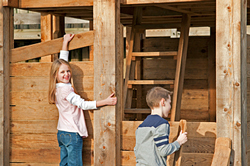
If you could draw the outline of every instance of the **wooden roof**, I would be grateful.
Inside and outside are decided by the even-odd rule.
[[[121,13],[120,16],[122,25],[123,24],[129,27],[132,23],[133,13],[135,7],[142,7],[142,21],[140,26],[145,27],[148,29],[165,28],[169,28],[180,27],[181,20],[183,12],[191,15],[191,26],[193,27],[206,26],[215,27],[216,7],[216,0],[122,0],[120,9]],[[48,12],[53,14],[89,20],[93,20],[93,0],[86,0],[82,1],[76,0],[66,0],[62,1],[58,0],[45,0],[41,1],[35,0],[20,0],[16,3],[12,0],[11,2],[10,0],[5,3],[5,6],[10,6],[40,12]],[[230,7],[227,8],[230,10]]]

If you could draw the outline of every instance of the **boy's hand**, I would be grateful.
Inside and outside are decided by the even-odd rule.
[[[181,130],[179,137],[178,136],[177,141],[180,145],[180,146],[187,142],[187,132],[182,133],[182,132]]]
[[[112,93],[109,97],[105,99],[106,101],[106,105],[115,105],[117,101],[117,97],[113,97],[115,93]]]

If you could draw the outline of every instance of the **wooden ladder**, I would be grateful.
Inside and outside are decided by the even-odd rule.
[[[132,85],[154,85],[161,84],[172,85],[174,88],[173,98],[172,100],[171,121],[180,121],[180,111],[181,101],[183,86],[185,69],[188,43],[190,23],[191,17],[190,15],[184,14],[182,18],[181,29],[181,33],[179,41],[178,51],[158,52],[138,52],[141,50],[135,45],[135,41],[140,40],[140,33],[137,27],[141,24],[142,16],[142,9],[139,7],[135,7],[134,12],[132,26],[130,35],[128,52],[126,58],[126,70],[124,86],[123,93],[124,109],[124,113],[135,113],[139,114],[144,113],[150,113],[150,109],[132,108],[131,109],[133,92]],[[141,80],[140,75],[140,70],[138,70],[138,65],[141,65],[139,60],[143,57],[161,57],[164,56],[170,56],[177,57],[177,62],[176,69],[175,80]]]

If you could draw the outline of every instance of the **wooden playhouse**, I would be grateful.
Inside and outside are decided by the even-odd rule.
[[[247,0],[154,0],[66,0],[62,1],[54,0],[47,1],[29,0],[1,0],[0,11],[0,90],[0,114],[2,126],[0,132],[0,165],[9,166],[53,166],[58,165],[60,152],[57,144],[56,133],[58,114],[55,105],[48,104],[47,95],[48,90],[49,70],[52,61],[57,58],[62,44],[62,36],[65,30],[64,23],[65,16],[89,20],[92,24],[90,31],[77,34],[69,46],[69,50],[88,47],[88,61],[71,61],[74,74],[74,81],[77,92],[85,99],[98,100],[107,97],[111,92],[115,92],[118,99],[117,106],[102,107],[97,111],[84,111],[90,137],[84,139],[83,154],[84,165],[135,165],[135,157],[133,151],[135,143],[135,131],[137,127],[151,111],[147,108],[145,97],[147,90],[155,86],[162,86],[173,91],[171,116],[167,119],[171,122],[171,140],[176,139],[180,126],[188,131],[188,142],[175,154],[168,159],[169,165],[196,166],[217,165],[249,165],[248,154],[250,149],[247,130],[249,118],[247,112],[247,99],[250,86],[247,81],[250,60],[247,54]],[[41,43],[14,48],[13,8],[25,9],[32,11],[41,12]],[[180,36],[175,38],[165,37],[147,37],[146,33],[148,29],[174,29],[180,32]],[[193,27],[207,27],[211,30],[208,36],[189,36],[189,30]],[[41,57],[40,62],[26,63],[25,60]],[[220,137],[228,137],[220,145]],[[126,27],[126,38],[124,38],[124,27]]]

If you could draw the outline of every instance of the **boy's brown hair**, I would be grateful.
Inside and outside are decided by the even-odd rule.
[[[164,98],[166,100],[168,99],[171,94],[172,96],[172,92],[168,91],[168,90],[161,87],[155,87],[151,89],[147,92],[146,99],[147,105],[152,109],[156,107],[159,107],[159,103],[162,98]]]

